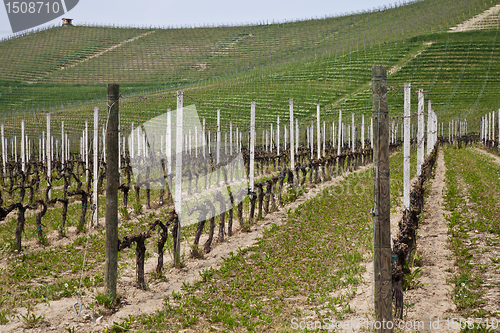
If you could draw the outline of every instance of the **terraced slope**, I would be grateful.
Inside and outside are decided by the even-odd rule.
[[[274,65],[295,63],[316,61],[327,56],[344,56],[354,51],[361,53],[357,61],[364,62],[362,52],[375,52],[378,47],[381,54],[387,43],[396,43],[426,33],[446,31],[451,27],[488,9],[496,3],[486,0],[461,1],[443,0],[426,0],[395,7],[378,9],[361,13],[330,18],[274,24],[266,24],[249,26],[177,29],[149,29],[98,27],[59,27],[0,42],[0,107],[2,111],[23,110],[40,110],[104,98],[100,84],[119,81],[129,94],[194,84],[212,84],[214,80],[238,78],[241,73],[251,73],[257,70],[274,71]],[[345,67],[341,70],[347,79],[351,76]],[[362,68],[371,67],[371,62],[353,70],[357,72]]]

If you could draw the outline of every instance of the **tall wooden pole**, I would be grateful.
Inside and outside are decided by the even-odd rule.
[[[166,135],[166,147],[167,167],[167,173],[170,175],[172,172],[172,139],[171,118],[171,110],[167,108],[167,114]],[[173,184],[169,184],[170,187]]]
[[[254,189],[254,165],[255,143],[255,110],[256,102],[251,102],[251,114],[250,137],[250,150],[249,181],[249,187],[252,192]],[[277,140],[279,140],[279,132],[277,134]],[[279,131],[279,122],[278,124],[278,128],[277,130]],[[278,142],[278,146],[279,148],[279,144]]]
[[[89,151],[88,143],[89,139],[88,132],[88,120],[85,120],[85,126],[84,145],[85,163],[85,169],[86,179],[90,178],[89,177],[89,155],[88,151]]]
[[[293,171],[295,168],[295,159],[294,142],[294,130],[293,132],[294,126],[294,122],[293,103],[293,99],[289,99],[289,109],[290,117],[289,115],[290,125],[290,166]],[[298,145],[298,142],[295,143],[296,144]]]
[[[216,163],[219,164],[220,162],[220,151],[221,135],[220,116],[220,109],[217,109],[217,134],[216,138],[217,142],[216,149]]]
[[[22,168],[22,172],[25,172],[26,156],[26,148],[25,135],[26,137],[25,130],[25,120],[23,119],[21,123],[21,154]]]
[[[295,144],[295,154],[298,155],[299,139],[300,132],[299,131],[299,125],[298,120],[299,119],[295,118],[295,139],[296,137]]]
[[[326,156],[326,123],[327,122],[323,121],[323,130],[322,135],[323,147],[323,151],[322,155],[325,156]]]
[[[405,209],[410,209],[410,121],[411,93],[411,85],[407,81],[404,85],[404,174],[403,178],[404,182],[403,197],[403,204]]]
[[[93,220],[94,226],[98,226],[98,193],[99,159],[99,124],[98,120],[99,112],[99,108],[95,106],[94,111],[94,129],[93,162],[93,204],[95,205],[95,209],[93,212]]]
[[[5,144],[5,132],[4,123],[2,123],[1,126],[1,137],[2,143],[1,141],[2,149],[2,154],[3,172],[3,177],[6,177],[6,164],[7,154]],[[499,113],[500,115],[500,111],[499,109]],[[499,119],[500,121],[500,116]],[[500,126],[499,127],[500,129]]]
[[[206,122],[205,118],[203,118],[202,133],[202,142],[203,150],[202,148],[203,154],[203,158],[205,158],[206,154]]]
[[[343,146],[342,139],[342,112],[343,111],[339,110],[339,118],[338,135],[338,142],[337,151],[337,155],[340,155],[341,151],[341,147]]]
[[[320,119],[320,104],[317,104],[317,159],[319,160],[321,157],[321,138]]]
[[[363,151],[365,148],[365,121],[364,114],[362,114],[361,134],[361,147]]]
[[[373,118],[371,118],[370,121],[370,145],[373,150]]]
[[[424,161],[424,131],[425,127],[424,118],[424,95],[422,89],[418,89],[418,118],[417,141],[417,176],[420,176],[421,172],[421,168]]]
[[[67,161],[66,154],[66,144],[64,126],[64,121],[62,121],[61,124],[61,139],[62,143],[61,150],[61,161],[63,166],[64,166],[66,159]]]
[[[277,147],[277,155],[281,154],[280,153],[280,120],[278,115],[277,118],[277,127],[276,131]]]
[[[427,156],[431,153],[432,149],[432,104],[431,100],[428,100],[428,110],[427,129],[427,147],[426,156]]]
[[[51,115],[49,112],[47,115],[47,131],[46,150],[47,170],[48,183],[51,184],[52,179],[51,178],[52,169],[51,168],[51,160],[52,162],[51,153]],[[49,191],[48,196],[49,200],[52,200],[52,187]]]
[[[374,207],[372,212],[374,217],[374,305],[376,316],[376,320],[383,324],[383,321],[392,323],[392,286],[390,220],[390,197],[389,174],[389,124],[387,94],[386,67],[380,66],[374,66],[372,69],[372,94],[374,129],[374,169],[373,173],[374,181]],[[376,332],[392,332],[392,329],[388,329],[386,325]]]
[[[107,152],[106,161],[107,165],[106,172],[106,210],[105,215],[106,237],[105,283],[107,295],[114,299],[116,296],[117,270],[118,244],[118,187],[119,183],[118,162],[118,140],[119,84],[108,84],[108,125],[106,135]]]
[[[497,116],[498,120],[498,148],[500,148],[500,108],[498,111],[498,118]],[[466,135],[467,133],[467,120],[466,122]]]
[[[134,150],[134,122],[131,122],[131,133],[129,137],[129,154],[131,159],[133,159],[135,157]],[[103,139],[104,141],[104,138]],[[104,142],[103,143],[104,145]]]
[[[352,141],[351,147],[353,153],[355,150],[355,126],[354,117],[354,113],[352,113],[352,129],[351,127],[352,132],[351,143]]]
[[[177,91],[176,130],[176,149],[175,192],[175,210],[177,214],[178,220],[177,239],[172,240],[177,243],[176,248],[177,250],[174,254],[174,263],[175,267],[180,268],[181,263],[180,258],[181,221],[182,193],[182,167],[183,145],[183,91]]]

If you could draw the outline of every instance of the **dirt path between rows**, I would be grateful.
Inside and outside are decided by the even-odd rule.
[[[446,168],[444,160],[444,153],[441,149],[438,154],[435,177],[429,190],[424,206],[424,218],[420,223],[417,241],[417,252],[423,259],[422,277],[418,280],[423,284],[412,290],[405,292],[405,303],[414,305],[408,308],[406,321],[413,320],[424,320],[428,330],[428,321],[432,320],[436,326],[436,322],[439,318],[439,332],[458,332],[447,327],[445,320],[447,318],[457,317],[456,307],[452,300],[451,295],[452,286],[446,282],[452,277],[453,262],[449,259],[451,252],[447,247],[448,227],[444,214],[451,213],[445,210],[443,192],[445,185],[445,176]],[[436,327],[432,330],[436,331]]]
[[[149,285],[149,289],[145,291],[140,290],[135,287],[135,267],[126,268],[121,274],[121,278],[118,282],[118,293],[122,295],[125,302],[118,312],[100,319],[93,316],[90,320],[86,320],[81,316],[76,316],[73,310],[73,304],[77,301],[77,297],[64,299],[50,302],[50,307],[45,303],[37,305],[34,310],[36,314],[45,314],[45,322],[42,326],[25,332],[66,332],[67,328],[75,327],[78,332],[99,332],[104,331],[106,325],[110,325],[114,322],[120,322],[129,315],[138,315],[142,313],[151,313],[162,308],[164,297],[171,295],[173,291],[180,292],[184,283],[191,283],[199,279],[199,272],[206,269],[219,267],[222,261],[222,257],[227,256],[232,252],[237,254],[238,248],[245,248],[254,245],[257,238],[261,237],[265,228],[270,227],[271,223],[282,224],[287,218],[287,210],[295,209],[304,202],[316,196],[325,188],[336,184],[345,178],[341,176],[335,178],[330,181],[316,185],[294,202],[267,215],[263,220],[252,226],[250,233],[241,233],[236,219],[234,227],[236,232],[223,243],[214,245],[212,251],[206,255],[204,260],[188,259],[186,263],[186,267],[180,270],[172,268],[172,259],[167,253],[164,258],[166,281],[152,280],[149,273],[154,271],[157,260],[153,255],[145,263],[146,281]],[[22,327],[22,323],[17,320],[13,320],[3,327],[5,332],[18,332]],[[95,300],[95,293],[88,293],[81,298],[85,305]],[[372,163],[355,170],[356,173],[370,168]],[[189,244],[182,244],[188,256]],[[200,244],[204,242],[205,238],[201,237]],[[27,313],[24,308],[20,313]],[[347,175],[352,172],[342,174]]]
[[[443,151],[438,152],[436,174],[428,193],[424,206],[424,220],[420,222],[420,227],[418,231],[417,247],[418,255],[423,257],[423,264],[422,275],[420,279],[421,285],[414,289],[404,292],[404,301],[405,305],[403,321],[407,322],[424,321],[425,327],[423,331],[429,331],[429,320],[432,320],[434,327],[430,331],[449,332],[456,332],[447,328],[445,319],[457,312],[450,296],[451,286],[445,281],[453,275],[449,271],[454,265],[447,257],[452,253],[446,248],[448,228],[443,214],[450,213],[445,211],[443,193],[446,168],[444,164]],[[368,261],[366,265],[366,271],[362,276],[365,282],[358,286],[354,297],[349,303],[353,313],[345,319],[359,319],[374,320],[373,299],[373,261]],[[395,237],[398,227],[397,225],[403,214],[398,209],[395,213],[391,214],[391,236]],[[403,330],[403,332],[413,332],[416,330]],[[439,331],[436,321],[439,317]],[[350,332],[355,331],[350,328]]]

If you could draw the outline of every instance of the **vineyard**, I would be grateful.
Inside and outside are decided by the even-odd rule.
[[[498,329],[500,245],[499,241],[500,113],[498,99],[500,68],[497,41],[499,4],[490,0],[459,1],[429,0],[411,2],[349,14],[298,21],[236,26],[196,27],[120,27],[85,25],[54,27],[22,34],[0,41],[0,152],[0,332],[139,332],[176,331],[278,332],[334,330],[336,323],[362,318],[373,321],[383,311],[377,297],[385,290],[375,277],[381,270],[391,282],[389,316],[400,322],[421,321],[427,330],[438,317],[447,331],[484,332]],[[111,266],[116,264],[116,295],[108,294]],[[378,253],[386,254],[388,267],[380,269]],[[117,234],[117,245],[109,246],[110,229]],[[109,218],[115,209],[118,218],[112,230]],[[374,75],[376,66],[384,66],[384,75]],[[117,250],[116,259],[110,264],[109,252]],[[468,318],[485,319],[470,325]]]

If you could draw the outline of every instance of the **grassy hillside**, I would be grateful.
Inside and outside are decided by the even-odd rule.
[[[139,123],[176,107],[174,94],[179,88],[185,92],[185,104],[196,103],[201,116],[207,118],[209,127],[213,125],[216,109],[220,108],[224,119],[244,128],[248,127],[250,101],[257,101],[257,127],[266,126],[280,114],[283,121],[287,119],[289,97],[294,99],[295,113],[302,125],[310,121],[318,102],[324,110],[323,119],[330,121],[338,118],[338,109],[358,114],[371,112],[371,68],[374,64],[385,65],[390,71],[388,84],[394,88],[389,97],[391,115],[399,115],[402,111],[402,84],[408,80],[415,88],[423,88],[442,121],[458,117],[476,121],[480,113],[496,108],[496,93],[500,67],[497,62],[496,38],[497,30],[453,33],[447,33],[450,27],[470,18],[499,2],[482,0],[468,1],[427,0],[396,7],[337,17],[285,23],[248,26],[180,29],[132,29],[105,27],[58,27],[0,42],[0,104],[8,136],[19,132],[19,119],[26,119],[31,135],[36,137],[45,126],[45,118],[38,111],[52,111],[54,126],[64,120],[77,141],[84,124],[83,119],[90,119],[94,105],[105,109],[106,82],[118,82],[125,97],[121,100],[122,128],[127,132],[132,121]],[[105,122],[103,111],[101,121]]]
[[[130,85],[130,92],[149,91],[154,87],[164,89],[171,86],[230,76],[298,59],[310,59],[329,54],[344,54],[369,48],[376,48],[385,43],[399,41],[425,33],[445,31],[450,27],[489,8],[494,2],[487,0],[462,1],[440,0],[426,0],[391,8],[383,8],[361,13],[330,18],[284,23],[247,26],[180,29],[146,29],[78,26],[72,27],[59,27],[0,42],[0,107],[4,110],[38,110],[103,98],[103,94],[95,86],[113,81]]]

